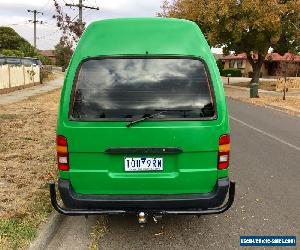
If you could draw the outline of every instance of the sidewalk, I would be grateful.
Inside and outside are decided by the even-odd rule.
[[[228,92],[232,90],[233,95],[237,95],[241,97],[249,97],[250,95],[250,88],[240,87],[241,86],[228,85],[224,84],[224,89],[228,91]],[[262,93],[265,95],[272,96],[278,96],[282,97],[283,95],[283,93],[278,91],[274,91],[259,89],[259,94]],[[286,92],[286,96],[300,96],[300,90],[288,90],[290,91]]]
[[[28,98],[29,97],[33,96],[50,91],[54,89],[60,88],[63,85],[64,77],[65,76],[60,73],[54,73],[57,77],[53,80],[46,81],[45,83],[28,88],[27,88],[20,90],[16,90],[16,91],[5,94],[1,94],[0,97],[0,105],[8,104],[16,102],[21,101]]]
[[[231,77],[229,78],[230,84],[234,84],[242,82],[250,82],[251,80],[251,78],[243,77]],[[276,78],[268,77],[266,78],[260,78],[260,81],[265,81],[272,82],[277,80]],[[222,80],[225,86],[225,83],[226,85],[228,81],[228,77],[226,77],[222,76]]]

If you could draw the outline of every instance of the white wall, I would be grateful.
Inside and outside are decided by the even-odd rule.
[[[35,83],[39,83],[40,81],[40,70],[39,66],[34,66],[14,65],[0,65],[0,90],[3,89],[15,87]]]

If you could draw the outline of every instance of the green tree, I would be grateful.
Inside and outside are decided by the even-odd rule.
[[[281,2],[288,5],[288,7],[287,11],[282,13],[281,22],[281,30],[282,30],[280,38],[277,43],[273,46],[274,52],[276,52],[282,55],[283,55],[288,51],[296,54],[300,52],[300,1],[282,0]]]
[[[32,46],[13,29],[9,27],[0,27],[0,50],[4,49],[17,50],[21,50],[21,47],[24,46]]]
[[[68,66],[70,59],[73,53],[73,51],[71,47],[65,45],[64,43],[60,42],[55,47],[55,53],[58,67],[59,66],[61,66],[65,68]]]
[[[158,15],[169,17],[183,18],[191,20],[197,23],[204,33],[211,46],[223,47],[224,53],[229,53],[229,51],[233,51],[237,53],[245,52],[250,63],[253,69],[253,76],[250,82],[258,82],[261,68],[270,47],[279,49],[279,44],[281,44],[280,49],[282,53],[292,49],[299,49],[300,31],[300,0],[263,0],[202,0],[175,0],[170,3],[166,0],[162,6],[162,12]]]
[[[21,45],[20,48],[20,49],[26,56],[31,57],[36,57],[38,54],[37,50],[29,43],[25,43]]]
[[[52,63],[49,57],[41,55],[42,54],[39,54],[35,56],[43,63],[41,64],[47,65],[51,65]]]
[[[24,57],[24,53],[22,51],[14,49],[2,49],[1,51],[0,49],[0,54],[3,55],[7,56],[11,56]]]
[[[29,57],[35,57],[39,58],[42,62],[44,64],[51,64],[51,60],[49,58],[42,55],[27,41],[22,37],[13,29],[9,27],[0,27],[0,54],[8,56]]]

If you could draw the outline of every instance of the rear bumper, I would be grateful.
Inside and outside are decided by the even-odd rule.
[[[169,195],[83,195],[74,192],[69,181],[67,180],[59,180],[58,186],[64,205],[68,208],[63,208],[58,205],[56,198],[55,185],[54,183],[50,184],[50,189],[51,201],[54,208],[59,212],[66,215],[78,215],[101,214],[110,214],[133,213],[144,211],[149,213],[172,214],[212,214],[224,212],[230,208],[234,201],[235,189],[235,182],[230,182],[228,178],[223,178],[218,180],[217,184],[212,192],[203,194],[191,194]],[[222,206],[226,197],[228,192],[228,201]]]

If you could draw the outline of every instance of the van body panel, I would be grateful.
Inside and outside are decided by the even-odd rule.
[[[61,95],[61,100],[58,117],[57,134],[65,136],[68,141],[69,160],[70,168],[68,172],[60,171],[60,178],[69,180],[75,192],[81,194],[106,194],[110,195],[127,194],[182,194],[207,193],[213,190],[219,178],[228,177],[228,169],[222,170],[217,169],[219,139],[221,135],[229,134],[228,115],[222,82],[215,60],[205,39],[197,25],[192,22],[184,20],[159,18],[131,18],[97,21],[89,25],[83,35],[74,53],[69,65]],[[206,65],[212,90],[216,112],[216,117],[209,120],[160,120],[150,119],[127,128],[128,121],[78,121],[70,119],[70,110],[74,85],[82,61],[91,58],[133,56],[145,58],[147,55],[158,58],[166,56],[173,57],[192,57],[203,61]],[[160,157],[164,159],[164,167],[163,171],[139,172],[124,172],[124,157]],[[107,148],[131,148],[161,147],[173,147],[180,148],[183,152],[176,154],[118,154],[114,155],[106,153]]]

